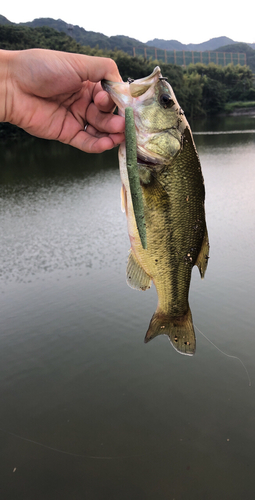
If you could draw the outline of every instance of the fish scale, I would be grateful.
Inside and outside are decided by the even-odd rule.
[[[196,182],[190,183],[190,176],[194,177],[194,168],[189,172],[185,171],[185,180],[180,174],[180,170],[189,157],[193,157],[193,150],[188,142],[177,159],[171,174],[171,182],[167,182],[169,175],[159,174],[157,180],[158,188],[152,193],[153,188],[143,187],[145,202],[145,216],[148,239],[149,255],[140,256],[145,269],[149,274],[155,255],[159,255],[159,247],[162,251],[155,266],[158,271],[153,273],[153,280],[157,289],[160,308],[163,313],[178,316],[184,315],[188,309],[188,294],[190,277],[193,266],[196,262],[203,241],[205,222],[199,226],[199,232],[196,228],[197,220],[204,220],[203,211],[204,186],[199,174]],[[157,241],[153,234],[155,225],[162,227],[162,237],[159,232]],[[159,193],[159,189],[165,191],[165,203],[161,203],[163,195]],[[201,199],[196,196],[198,186],[201,191]],[[198,156],[194,156],[198,164],[197,172],[200,172]],[[152,200],[157,200],[159,206],[152,206]],[[182,212],[182,225],[180,226],[179,216]],[[164,218],[163,223],[158,219]],[[159,240],[161,245],[156,245]]]

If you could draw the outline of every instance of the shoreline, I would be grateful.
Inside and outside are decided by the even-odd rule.
[[[239,107],[241,108],[236,108],[231,111],[226,111],[222,113],[221,113],[217,116],[242,116],[240,115],[246,116],[244,115],[250,116],[254,115],[255,117],[255,107],[251,107],[247,108],[243,107]]]
[[[0,141],[1,143],[7,140],[18,140],[25,137],[33,137],[22,129],[15,125],[10,124],[6,122],[0,122]],[[209,115],[205,118],[218,117],[223,117],[246,116],[255,116],[255,106],[251,107],[237,107],[230,111],[224,111],[215,115]],[[198,119],[204,118],[206,117],[198,117]],[[188,120],[191,122],[193,120]]]

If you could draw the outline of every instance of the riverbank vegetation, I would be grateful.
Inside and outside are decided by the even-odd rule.
[[[151,73],[156,65],[160,65],[163,76],[167,77],[176,94],[178,100],[188,119],[190,119],[233,111],[235,107],[247,107],[255,107],[255,95],[254,76],[250,67],[230,64],[226,66],[218,66],[212,63],[208,65],[198,63],[183,67],[171,64],[167,64],[154,60],[131,56],[120,50],[104,50],[97,47],[84,46],[78,43],[71,37],[62,32],[45,26],[33,28],[29,27],[9,25],[0,25],[0,48],[8,50],[22,50],[30,48],[44,48],[113,58],[117,64],[121,75],[124,81],[130,77],[135,79],[143,77]],[[4,134],[3,127],[0,131],[0,136]],[[8,136],[10,132],[8,127],[8,132]]]

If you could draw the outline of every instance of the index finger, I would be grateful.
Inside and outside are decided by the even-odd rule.
[[[73,54],[69,53],[68,58],[72,66],[76,71],[82,81],[88,80],[92,82],[99,82],[104,79],[112,81],[121,82],[122,80],[117,65],[113,59],[103,57],[89,56],[81,54]]]

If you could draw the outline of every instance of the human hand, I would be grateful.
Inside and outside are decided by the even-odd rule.
[[[3,63],[1,75],[4,91],[1,95],[4,101],[0,107],[0,121],[7,121],[21,127],[29,133],[38,137],[56,140],[73,146],[86,152],[97,153],[112,148],[124,140],[124,118],[112,114],[115,105],[108,94],[102,90],[100,82],[103,79],[114,81],[122,81],[114,61],[110,59],[41,49],[31,49],[22,51],[0,51],[0,64]]]

